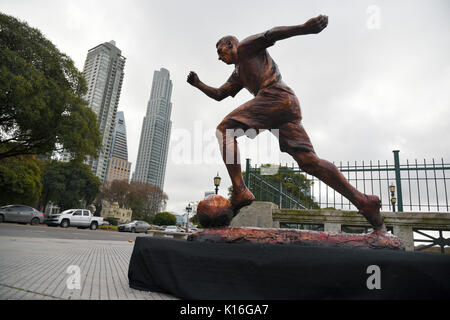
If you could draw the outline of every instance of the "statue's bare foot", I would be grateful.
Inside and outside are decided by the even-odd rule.
[[[250,205],[255,199],[254,195],[252,193],[248,188],[244,187],[236,192],[233,189],[233,191],[230,202],[231,202],[233,212],[233,216],[236,216],[239,212],[239,211],[242,207]]]
[[[387,234],[387,230],[384,224],[383,225],[381,228],[382,229],[375,230],[371,233],[378,236],[385,236]]]
[[[386,233],[386,229],[383,218],[380,213],[381,203],[380,199],[374,195],[369,196],[365,195],[366,201],[363,206],[359,208],[359,213],[363,215],[372,226],[377,233]]]

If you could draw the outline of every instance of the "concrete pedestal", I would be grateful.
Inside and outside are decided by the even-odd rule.
[[[272,210],[279,208],[273,203],[269,202],[265,202],[255,201],[250,205],[242,208],[237,216],[235,216],[231,222],[230,227],[236,228],[241,227],[251,227],[268,228],[279,227],[279,222],[274,223],[272,215]]]

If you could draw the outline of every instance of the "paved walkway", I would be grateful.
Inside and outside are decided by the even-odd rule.
[[[0,300],[68,299],[107,300],[121,299],[130,300],[173,300],[178,298],[169,295],[153,292],[147,292],[131,289],[128,284],[128,267],[133,247],[135,242],[117,241],[67,240],[57,239],[8,237],[0,236]]]

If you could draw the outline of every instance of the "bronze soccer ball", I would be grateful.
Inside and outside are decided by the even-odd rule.
[[[210,195],[207,197],[198,204],[197,211],[197,217],[201,225],[205,228],[212,228],[225,227],[229,225],[233,217],[233,212],[231,207],[231,203],[226,199],[219,195]]]

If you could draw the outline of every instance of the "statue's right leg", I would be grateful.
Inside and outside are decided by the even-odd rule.
[[[296,161],[301,169],[307,173],[314,176],[344,196],[351,202],[376,230],[385,230],[385,226],[380,211],[381,204],[379,198],[374,195],[367,195],[360,192],[348,182],[348,181],[335,165],[328,161],[318,157],[315,152],[311,142],[303,126],[299,123],[287,123],[279,127],[279,138],[281,150],[290,154]]]
[[[376,230],[385,230],[383,219],[380,213],[380,199],[376,196],[371,195],[369,196],[362,193],[352,186],[334,164],[326,160],[320,158],[313,152],[296,152],[293,156],[299,165],[300,168],[309,174],[313,175],[344,196],[353,204],[357,207],[359,211]]]

